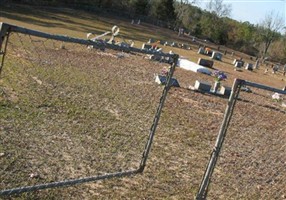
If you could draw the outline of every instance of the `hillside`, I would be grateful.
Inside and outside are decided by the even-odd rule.
[[[164,88],[154,82],[154,74],[160,73],[168,64],[151,61],[143,55],[125,53],[108,50],[104,52],[95,49],[89,50],[85,46],[40,39],[19,34],[12,34],[9,43],[4,67],[0,77],[0,160],[1,178],[0,189],[2,189],[96,175],[138,167],[159,100]],[[130,177],[118,178],[66,187],[44,190],[10,197],[14,199],[191,199],[196,195],[223,118],[228,99],[223,97],[197,92],[187,89],[198,80],[214,83],[214,77],[177,68],[174,75],[180,83],[181,88],[171,88],[160,120],[146,168],[143,174]],[[218,165],[215,171],[209,194],[209,199],[285,199],[285,184],[286,169],[285,144],[286,140],[285,111],[279,103],[271,100],[272,93],[253,89],[254,93],[241,92]],[[210,59],[205,55],[197,54],[199,43],[194,43],[189,36],[179,37],[176,32],[144,23],[132,25],[129,20],[115,18],[65,8],[37,7],[14,5],[0,10],[0,21],[50,33],[66,35],[85,39],[88,32],[100,34],[110,30],[113,25],[120,27],[120,33],[125,40],[133,40],[137,48],[150,39],[172,41],[190,44],[192,50],[161,46],[164,52],[172,51],[196,63],[199,57]],[[222,61],[214,61],[214,68],[226,72],[229,78],[221,84],[231,86],[235,78],[239,78],[281,89],[286,83],[285,77],[280,73],[273,74],[269,66],[269,72],[265,74],[266,64],[253,71],[243,70],[235,71],[232,63],[233,59],[243,58],[245,62],[254,63],[250,56],[234,51],[234,56],[230,55],[233,50],[220,47],[222,51],[226,49],[228,53],[224,55]],[[201,45],[206,45],[214,49],[219,48],[212,44],[199,41]]]

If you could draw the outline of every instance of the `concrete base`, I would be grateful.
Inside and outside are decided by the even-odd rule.
[[[211,86],[209,83],[201,81],[196,80],[194,87],[195,90],[197,90],[205,92],[210,92]]]
[[[232,89],[231,91],[231,87],[223,86],[221,86],[219,93],[226,96],[230,96]]]

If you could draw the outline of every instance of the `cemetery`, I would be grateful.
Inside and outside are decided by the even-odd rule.
[[[86,12],[80,10],[33,7],[25,6],[5,7],[1,17],[5,24],[17,24],[11,28],[12,35],[1,31],[0,38],[9,36],[9,41],[0,39],[0,59],[5,54],[4,65],[0,65],[0,191],[6,195],[6,189],[28,187],[40,184],[40,190],[7,196],[2,198],[29,199],[192,199],[197,193],[210,158],[220,149],[213,145],[219,141],[218,136],[224,132],[222,128],[227,127],[227,132],[221,154],[214,172],[209,191],[209,199],[284,199],[286,195],[284,178],[286,174],[284,160],[286,139],[285,134],[286,98],[284,93],[286,85],[286,66],[254,59],[249,55],[199,38],[189,37],[181,27],[179,31],[160,27],[146,22],[144,18],[134,17],[126,19]],[[59,187],[70,181],[69,187]],[[49,184],[53,184],[53,188],[45,188]],[[232,109],[229,105],[236,99]],[[170,75],[169,86],[165,85]],[[28,17],[27,12],[33,13]]]
[[[210,60],[199,58],[198,63],[198,64],[209,68],[213,68],[213,66],[214,62]]]

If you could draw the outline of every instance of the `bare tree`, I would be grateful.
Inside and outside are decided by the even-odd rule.
[[[195,4],[199,1],[197,0],[180,0],[180,4],[182,5],[183,4]]]
[[[219,17],[225,17],[230,16],[232,9],[232,8],[231,4],[224,4],[223,0],[210,0],[207,4],[206,6],[209,11],[214,13]]]
[[[284,26],[283,19],[277,12],[276,15],[274,11],[271,11],[271,12],[265,15],[265,17],[260,24],[259,31],[260,38],[263,45],[263,49],[262,56],[265,57],[271,44],[281,36],[282,35],[278,32],[282,31],[282,30]]]
[[[176,1],[178,2],[176,6],[176,10],[177,16],[176,26],[180,26],[182,22],[181,21],[184,16],[186,16],[186,15],[188,12],[189,7],[187,6],[192,5],[193,5],[197,3],[200,0],[179,0],[181,1]]]

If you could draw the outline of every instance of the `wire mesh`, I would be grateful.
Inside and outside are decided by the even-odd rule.
[[[87,48],[87,46],[71,43],[65,43],[49,39],[45,39],[19,33],[11,33],[4,67],[1,74],[0,150],[1,158],[0,190],[18,187],[49,183],[69,179],[74,179],[83,177],[104,175],[108,173],[121,172],[138,169],[149,133],[150,126],[163,89],[154,83],[154,74],[150,72],[150,68],[160,71],[162,64],[155,64],[139,55],[110,50],[102,51]]]
[[[285,190],[286,184],[283,177],[286,177],[286,165],[285,161],[286,141],[286,111],[284,106],[285,96],[284,94],[284,100],[276,100],[272,98],[273,92],[264,89],[260,89],[251,86],[247,86],[247,92],[241,91],[235,105],[233,113],[219,160],[215,169],[209,189],[208,198],[225,199],[284,199],[286,196]]]

